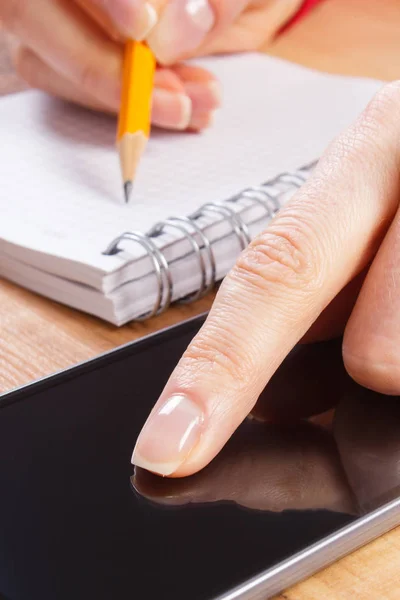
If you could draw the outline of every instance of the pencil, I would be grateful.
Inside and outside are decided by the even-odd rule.
[[[123,179],[125,203],[129,202],[133,184],[138,165],[146,146],[150,132],[151,110],[151,104],[156,62],[153,54],[145,43],[130,40],[126,42],[124,59],[122,93],[117,136],[117,143]]]

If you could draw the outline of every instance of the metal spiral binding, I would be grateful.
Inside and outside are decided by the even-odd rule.
[[[153,270],[157,280],[158,291],[152,310],[135,320],[145,320],[162,313],[170,306],[173,296],[173,280],[170,266],[163,252],[157,247],[154,240],[164,234],[168,228],[180,231],[189,243],[198,261],[201,275],[201,285],[197,291],[178,301],[182,303],[188,303],[199,299],[211,291],[216,283],[216,263],[211,241],[197,223],[199,219],[211,214],[219,214],[230,224],[232,233],[236,236],[242,250],[250,243],[251,237],[248,226],[237,212],[228,206],[228,203],[236,204],[241,201],[246,200],[264,208],[267,219],[272,219],[281,208],[280,197],[288,191],[299,188],[304,184],[317,161],[314,161],[293,173],[285,172],[259,186],[250,187],[224,202],[207,203],[188,217],[171,217],[156,224],[145,234],[138,232],[125,232],[113,240],[102,254],[109,256],[115,255],[121,252],[120,243],[124,241],[130,241],[140,244],[146,251],[153,264]],[[283,184],[287,189],[282,189]]]
[[[164,256],[156,246],[150,237],[138,232],[125,232],[115,239],[111,243],[105,251],[104,254],[109,256],[117,254],[121,250],[117,247],[121,241],[126,240],[134,241],[144,247],[153,263],[154,270],[158,284],[157,295],[153,309],[147,313],[136,319],[139,320],[146,320],[163,312],[171,303],[173,288],[172,276],[167,262]],[[165,280],[167,284],[165,287]]]
[[[196,301],[209,292],[214,287],[216,272],[216,266],[215,259],[209,239],[205,236],[201,229],[189,218],[185,217],[173,217],[155,225],[147,234],[148,237],[160,236],[167,227],[176,229],[181,232],[188,241],[192,247],[193,251],[198,258],[201,275],[201,285],[198,291],[180,300],[180,302],[185,303]],[[203,253],[203,249],[206,251],[211,269],[211,275],[207,282],[207,268]],[[196,233],[201,239],[202,246],[199,245],[195,237]],[[190,229],[194,230],[194,234]]]
[[[234,211],[220,202],[214,203],[207,203],[197,211],[191,215],[190,219],[198,219],[209,212],[218,213],[225,217],[231,223],[232,229],[238,238],[242,250],[251,242],[251,237],[247,226],[239,215]]]

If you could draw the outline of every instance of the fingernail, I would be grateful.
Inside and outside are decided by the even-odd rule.
[[[150,3],[145,3],[142,9],[139,14],[137,22],[134,26],[133,31],[133,39],[140,41],[146,38],[146,37],[154,27],[157,23],[158,17],[157,13],[154,7]]]
[[[215,16],[213,11],[207,0],[171,0],[166,6],[162,13],[158,23],[150,33],[147,40],[159,62],[166,64],[174,63],[177,59],[182,57],[199,47],[207,33],[212,29],[215,21]]]
[[[166,128],[180,130],[184,130],[188,127],[192,117],[192,103],[190,98],[184,94],[169,91],[161,88],[154,89],[153,98],[152,123],[155,125]]]
[[[215,111],[208,112],[195,114],[194,114],[189,124],[189,128],[195,131],[199,131],[205,129],[213,124],[215,115]]]
[[[132,464],[157,474],[165,476],[173,474],[185,460],[199,441],[204,417],[200,408],[186,396],[182,394],[172,395],[159,409],[151,414],[141,432],[136,444],[132,457]]]
[[[146,2],[136,7],[136,3],[132,3],[132,0],[113,0],[108,5],[111,16],[123,34],[130,38],[140,41],[144,39],[154,27],[157,23],[158,17],[156,10],[150,3]]]

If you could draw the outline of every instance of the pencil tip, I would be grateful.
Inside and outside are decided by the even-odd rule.
[[[126,181],[124,184],[124,189],[125,203],[128,204],[129,202],[133,187],[132,181]]]

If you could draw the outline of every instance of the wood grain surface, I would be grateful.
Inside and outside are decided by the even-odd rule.
[[[142,324],[130,324],[121,328],[116,328],[97,319],[40,297],[0,279],[0,393],[95,356],[100,353],[205,311],[211,306],[212,296],[191,306],[173,307],[164,315]],[[326,0],[308,18],[264,50],[272,54],[327,71],[389,79],[400,77],[400,3],[396,0]],[[400,600],[400,528],[379,539],[282,594],[274,600]],[[0,23],[0,94],[23,91],[24,85],[12,71],[6,36],[2,33]]]

